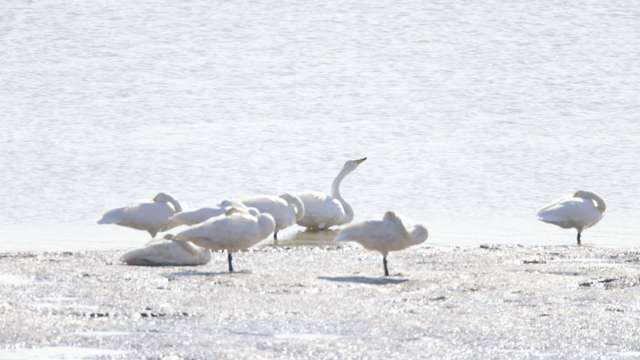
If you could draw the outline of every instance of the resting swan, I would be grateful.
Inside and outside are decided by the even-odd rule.
[[[276,225],[273,238],[276,242],[278,231],[293,225],[303,217],[305,212],[304,206],[301,200],[297,197],[288,193],[286,193],[279,196],[260,196],[242,200],[242,204],[246,206],[255,208],[262,213],[268,213],[274,218]]]
[[[313,191],[305,191],[296,195],[302,201],[304,208],[304,216],[297,223],[312,230],[326,230],[332,226],[345,224],[353,221],[354,213],[352,207],[343,199],[340,193],[340,185],[343,179],[367,159],[366,157],[356,160],[350,160],[346,162],[332,184],[331,191],[331,195]]]
[[[393,211],[389,211],[384,214],[383,220],[371,220],[349,225],[342,230],[337,236],[336,241],[355,241],[361,244],[365,249],[379,251],[383,257],[384,275],[389,276],[387,264],[387,256],[390,251],[398,251],[423,242],[428,238],[428,230],[423,225],[417,225],[407,228],[401,219]]]
[[[178,241],[188,241],[202,247],[213,251],[226,250],[227,254],[229,272],[233,272],[232,253],[241,250],[245,250],[269,236],[275,229],[275,222],[273,218],[270,214],[260,213],[255,209],[251,208],[239,209],[234,207],[228,210],[225,216],[220,216],[210,219],[203,223],[191,227],[175,235],[167,234],[165,238]]]
[[[123,262],[129,265],[146,266],[190,266],[203,265],[209,262],[211,257],[211,252],[207,249],[201,248],[193,244],[188,242],[168,240],[156,240],[144,247],[127,252],[120,258]]]
[[[183,210],[177,200],[165,193],[160,192],[153,198],[153,202],[134,205],[114,209],[107,212],[103,216],[98,222],[98,224],[115,224],[149,232],[153,239],[159,231],[163,231],[168,223],[171,216]]]
[[[537,213],[539,220],[544,222],[553,224],[563,228],[575,228],[577,231],[577,244],[581,246],[581,234],[584,229],[594,226],[601,220],[606,209],[606,205],[603,199],[598,195],[592,192],[586,191],[578,191],[570,198],[563,198],[544,207]]]

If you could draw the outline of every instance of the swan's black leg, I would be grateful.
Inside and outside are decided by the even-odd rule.
[[[232,254],[229,250],[228,252],[228,265],[229,271],[230,273],[234,272],[232,262]]]
[[[386,276],[390,276],[389,275],[387,264],[387,260],[386,256],[383,256],[384,275]]]
[[[580,246],[581,246],[581,232],[578,232],[577,237],[577,245]]]
[[[277,234],[279,233],[276,231],[274,231],[274,245],[277,245],[278,239]]]

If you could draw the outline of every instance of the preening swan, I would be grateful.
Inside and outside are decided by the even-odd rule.
[[[313,191],[308,191],[297,194],[298,198],[302,201],[304,208],[304,216],[296,223],[313,230],[325,230],[333,226],[349,223],[353,220],[354,214],[352,207],[342,197],[340,191],[340,185],[343,179],[367,159],[366,157],[361,159],[347,161],[333,182],[331,189],[331,195]]]
[[[211,218],[224,214],[227,209],[231,207],[241,208],[245,205],[234,201],[224,200],[215,207],[204,207],[196,210],[179,212],[170,217],[168,223],[163,230],[164,231],[183,225],[194,225],[205,221]]]
[[[213,218],[201,224],[193,226],[175,235],[168,235],[164,237],[179,241],[190,241],[197,245],[214,251],[221,250],[226,250],[228,254],[228,262],[229,272],[233,272],[232,257],[232,253],[241,250],[247,249],[269,236],[275,229],[275,221],[271,215],[264,213],[260,213],[255,209],[251,208],[247,209],[239,209],[234,207],[227,211],[226,215]]]
[[[371,220],[349,225],[342,230],[337,236],[336,241],[355,241],[361,244],[365,249],[379,251],[383,257],[384,272],[385,276],[389,275],[387,264],[387,256],[390,251],[398,251],[423,242],[428,238],[428,230],[423,225],[417,225],[407,228],[401,219],[393,211],[387,211],[382,220]]]
[[[587,228],[593,226],[601,220],[606,209],[606,205],[603,199],[595,193],[586,191],[578,191],[570,198],[563,198],[544,207],[538,211],[538,219],[544,222],[553,224],[563,228],[575,228],[577,231],[577,244],[581,246],[581,233]]]
[[[129,265],[146,266],[190,266],[203,265],[209,262],[211,257],[211,252],[207,249],[201,248],[189,242],[168,240],[156,240],[144,247],[127,252],[120,258],[123,262]]]
[[[169,195],[161,192],[156,195],[151,203],[143,203],[115,209],[108,211],[98,222],[98,224],[115,224],[149,232],[153,239],[159,231],[163,231],[171,216],[183,210],[178,201]]]
[[[278,231],[295,224],[295,223],[303,218],[305,211],[302,201],[297,197],[288,193],[286,193],[279,196],[260,196],[242,200],[242,204],[246,206],[255,208],[261,212],[271,214],[276,223],[274,234],[274,240],[277,241],[277,237]]]

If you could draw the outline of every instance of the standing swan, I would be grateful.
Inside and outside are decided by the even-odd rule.
[[[115,224],[149,232],[153,239],[159,231],[163,231],[168,222],[170,217],[176,213],[181,212],[182,208],[176,199],[165,193],[160,192],[153,198],[153,202],[149,203],[143,203],[115,209],[108,211],[98,222],[98,224]]]
[[[278,231],[293,225],[302,219],[305,213],[305,209],[301,200],[297,197],[288,193],[286,193],[279,196],[260,196],[243,200],[242,203],[246,206],[255,208],[262,213],[268,213],[274,218],[276,225],[273,238],[276,242]]]
[[[304,208],[304,216],[297,223],[312,230],[325,230],[335,225],[347,224],[353,220],[354,214],[352,207],[343,199],[340,193],[340,185],[343,179],[368,158],[365,157],[357,160],[350,160],[345,163],[342,169],[332,183],[331,191],[331,195],[313,191],[308,191],[297,194],[298,198],[302,201]]]
[[[540,221],[553,224],[563,228],[575,228],[577,231],[577,244],[581,246],[581,234],[584,229],[591,227],[596,224],[601,220],[606,209],[606,205],[603,199],[595,193],[586,191],[578,191],[570,198],[564,198],[548,205],[539,210],[537,214]]]
[[[221,216],[210,219],[201,224],[193,226],[181,232],[174,236],[169,234],[164,237],[166,238],[178,241],[188,241],[202,247],[213,251],[224,250],[228,251],[228,264],[229,272],[233,272],[232,257],[232,253],[241,250],[245,250],[269,236],[275,229],[275,222],[272,216],[264,213],[260,213],[254,209],[243,209],[231,208],[226,212],[226,216]]]
[[[379,251],[383,257],[384,275],[389,276],[387,264],[387,256],[390,251],[398,251],[423,242],[428,238],[428,230],[423,225],[416,225],[408,229],[397,215],[391,211],[387,211],[382,220],[371,220],[350,225],[344,228],[337,236],[336,241],[355,241],[361,244],[365,249]]]

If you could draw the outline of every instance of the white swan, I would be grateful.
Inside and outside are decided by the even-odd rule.
[[[179,233],[174,236],[169,234],[164,237],[179,241],[189,241],[199,246],[215,251],[222,250],[226,250],[228,254],[228,262],[229,272],[233,272],[232,257],[232,253],[241,250],[247,249],[269,236],[275,229],[275,222],[273,218],[270,214],[260,213],[255,209],[242,209],[232,208],[227,211],[225,216],[221,216],[210,219],[201,224],[193,226]]]
[[[115,224],[149,232],[153,239],[159,231],[163,231],[171,216],[183,210],[178,201],[169,195],[161,192],[156,195],[151,203],[143,203],[115,209],[108,211],[98,222],[98,224]]]
[[[358,160],[350,160],[345,163],[342,169],[332,183],[331,192],[331,196],[321,192],[307,191],[297,194],[297,196],[302,202],[304,207],[304,216],[297,223],[312,230],[325,230],[335,225],[347,224],[353,220],[354,214],[352,207],[343,199],[340,193],[340,185],[343,179],[367,159],[366,157]]]
[[[595,193],[586,191],[578,191],[570,198],[563,198],[544,207],[537,213],[539,220],[544,222],[553,224],[563,228],[575,228],[577,231],[577,244],[581,246],[581,233],[585,229],[593,226],[601,220],[606,209],[606,205],[603,199]]]
[[[303,218],[305,211],[302,201],[297,197],[288,193],[286,193],[279,196],[260,196],[242,200],[242,204],[246,206],[255,208],[261,212],[271,214],[277,224],[274,232],[274,240],[277,241],[277,237],[278,231],[295,224],[295,223]]]
[[[383,257],[384,275],[389,276],[387,265],[387,256],[390,251],[398,251],[423,242],[428,238],[428,232],[425,226],[419,225],[415,225],[408,229],[401,219],[393,211],[387,211],[382,220],[371,220],[349,225],[342,230],[337,236],[336,241],[355,241],[361,244],[365,249],[379,251]]]
[[[231,207],[241,208],[245,205],[234,201],[224,200],[215,207],[205,207],[190,211],[182,211],[177,213],[170,217],[167,224],[162,231],[164,231],[183,225],[193,225],[204,222],[209,219],[223,214]]]
[[[189,242],[168,240],[158,240],[152,242],[145,247],[129,251],[122,256],[121,260],[128,265],[147,266],[190,266],[203,265],[209,262],[211,257],[211,252],[207,249],[201,248]]]

